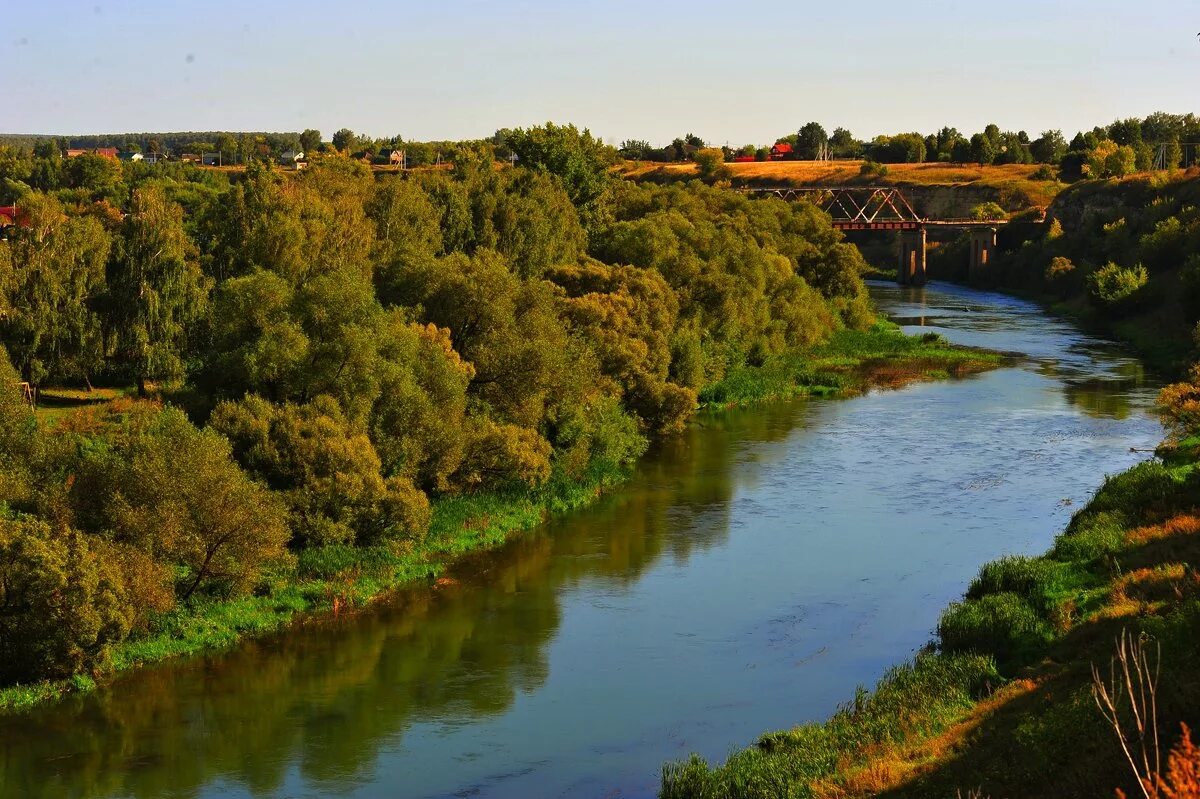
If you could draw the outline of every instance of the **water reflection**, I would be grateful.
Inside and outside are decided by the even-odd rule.
[[[375,779],[380,746],[395,750],[412,720],[462,724],[507,711],[519,694],[537,691],[549,671],[547,646],[560,622],[559,591],[586,580],[596,585],[619,586],[635,582],[648,566],[664,556],[684,563],[694,551],[718,544],[729,534],[730,463],[749,445],[779,441],[795,428],[804,408],[782,405],[706,420],[656,448],[637,473],[636,490],[620,492],[581,515],[556,520],[498,552],[474,557],[457,568],[451,585],[405,592],[383,607],[348,619],[319,621],[280,637],[252,642],[230,653],[133,673],[91,697],[78,698],[25,717],[0,721],[0,795],[18,797],[195,796],[206,786],[237,785],[253,796],[285,795],[298,781],[323,795],[349,793]],[[769,447],[756,452],[760,465],[770,461]],[[746,469],[742,481],[753,484],[755,469]]]
[[[388,605],[350,619],[319,623],[224,654],[142,671],[90,696],[0,722],[0,797],[206,797],[653,796],[660,762],[695,751],[717,758],[763,731],[820,716],[926,640],[943,604],[959,595],[981,562],[1003,553],[1041,551],[1068,517],[1061,499],[1083,500],[1104,475],[1135,462],[1129,447],[1153,446],[1160,430],[1147,412],[1155,387],[1136,361],[1010,298],[936,286],[918,292],[883,285],[872,288],[884,308],[964,343],[1030,353],[1021,366],[951,383],[927,384],[846,401],[782,403],[708,418],[654,451],[628,486],[585,511],[555,520],[497,552],[473,558],[456,569],[454,585],[405,592]]]

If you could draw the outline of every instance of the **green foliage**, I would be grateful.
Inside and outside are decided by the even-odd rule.
[[[860,176],[867,177],[878,177],[880,178],[887,177],[890,171],[887,165],[871,159],[867,159],[861,164],[859,172]]]
[[[1004,592],[987,594],[976,600],[968,600],[952,605],[941,617],[938,627],[938,634],[943,650],[950,652],[974,652],[992,655],[1004,671],[1025,664],[1043,650],[1045,645],[1051,640],[1052,632],[1049,625],[1025,599],[1015,593]]]
[[[130,626],[131,616],[125,602],[120,577],[106,560],[89,547],[86,537],[72,530],[53,531],[47,523],[28,519],[7,520],[0,518],[0,684],[66,676],[105,665],[110,645],[123,639]]]
[[[604,200],[610,179],[608,169],[615,159],[615,152],[587,130],[580,131],[573,125],[558,126],[548,121],[545,125],[511,131],[505,137],[505,143],[517,156],[522,166],[534,170],[544,170],[558,177],[563,183],[570,198],[589,225],[604,219]]]
[[[1149,277],[1148,273],[1144,266],[1138,265],[1132,268],[1126,268],[1110,263],[1088,276],[1088,283],[1090,295],[1095,302],[1106,305],[1113,305],[1127,300],[1147,284]]]

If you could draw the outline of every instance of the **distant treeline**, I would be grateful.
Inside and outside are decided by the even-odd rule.
[[[1068,141],[1061,130],[1045,130],[1035,138],[1024,131],[1003,131],[996,124],[987,125],[983,131],[968,135],[948,126],[928,135],[916,132],[877,136],[868,141],[856,138],[849,130],[838,126],[830,135],[820,123],[810,121],[797,131],[776,139],[775,144],[787,144],[791,152],[774,156],[787,160],[867,159],[882,163],[908,163],[939,162],[993,164],[1044,164],[1061,166],[1068,177],[1081,177],[1089,163],[1096,164],[1098,151],[1103,175],[1120,175],[1136,169],[1175,168],[1186,159],[1190,166],[1200,155],[1200,118],[1193,114],[1180,115],[1158,112],[1141,119],[1129,118],[1077,133]],[[627,159],[657,161],[691,160],[699,149],[709,146],[701,138],[689,133],[660,148],[642,140],[626,140],[618,150]],[[722,147],[726,161],[740,157],[764,161],[772,156],[770,146],[749,144],[740,148]]]

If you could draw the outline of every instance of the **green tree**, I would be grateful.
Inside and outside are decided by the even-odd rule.
[[[116,336],[119,356],[132,372],[141,395],[145,395],[147,380],[181,377],[183,373],[183,355],[190,325],[201,317],[207,303],[208,284],[199,267],[194,246],[184,230],[181,206],[167,199],[161,188],[148,186],[134,191],[130,211],[125,220],[117,254],[109,266],[106,315]]]
[[[306,129],[300,134],[299,141],[300,146],[303,152],[308,153],[315,153],[318,149],[322,142],[320,131],[313,129]]]
[[[5,295],[6,313],[0,313],[0,332],[24,378],[36,385],[47,379],[58,381],[76,379],[87,381],[101,365],[105,354],[100,317],[94,310],[105,289],[105,265],[110,249],[110,237],[102,224],[93,216],[68,216],[58,200],[34,192],[26,197],[21,208],[29,226],[0,245],[0,294]]]
[[[299,544],[316,545],[339,542],[375,543],[382,540],[422,538],[429,523],[429,502],[403,477],[389,483],[381,474],[381,462],[367,434],[352,428],[335,400],[325,396],[303,405],[275,405],[253,395],[236,403],[224,403],[215,410],[210,425],[231,439],[240,462],[281,493],[287,502]]]
[[[801,127],[797,135],[797,157],[806,160],[814,160],[823,154],[829,142],[829,137],[822,125],[816,122],[810,122]]]
[[[605,216],[604,201],[610,182],[609,167],[615,159],[615,151],[585,129],[581,131],[573,125],[561,126],[548,122],[542,126],[513,130],[507,139],[507,143],[524,167],[535,170],[545,170],[561,179],[571,200],[579,210],[585,225],[598,224]]]
[[[332,144],[337,151],[347,152],[353,148],[357,141],[357,137],[353,131],[347,128],[342,128],[335,133],[332,138]]]
[[[237,593],[248,590],[265,564],[283,556],[288,538],[287,520],[278,501],[267,489],[251,480],[232,459],[229,441],[213,430],[197,430],[179,409],[160,409],[143,404],[114,419],[107,434],[111,450],[89,450],[79,471],[81,476],[73,491],[80,494],[75,503],[84,511],[81,518],[101,519],[101,527],[117,542],[153,556],[156,560],[178,566],[177,591],[185,601],[202,587]]]
[[[1034,140],[1030,146],[1032,156],[1037,163],[1054,164],[1059,163],[1068,150],[1067,144],[1060,130],[1047,130],[1041,134],[1038,139]]]
[[[725,166],[723,150],[716,148],[704,148],[696,152],[695,159],[701,179],[707,182],[712,182],[728,178],[730,174],[729,169]]]

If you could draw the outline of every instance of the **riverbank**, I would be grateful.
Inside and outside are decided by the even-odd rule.
[[[293,567],[267,575],[250,595],[236,599],[193,602],[155,619],[147,633],[115,647],[109,669],[99,676],[10,687],[0,691],[0,712],[14,712],[75,692],[92,690],[98,680],[145,664],[227,648],[248,637],[266,635],[320,614],[354,612],[400,588],[437,582],[454,563],[468,553],[494,548],[553,515],[586,505],[626,479],[624,471],[595,469],[577,482],[558,475],[537,490],[500,494],[459,495],[435,501],[430,532],[420,544],[406,548],[337,546],[301,551]],[[963,376],[1001,365],[1002,356],[955,346],[927,337],[905,337],[896,326],[881,322],[866,332],[841,331],[825,344],[731,373],[702,397],[706,410],[795,396],[852,396],[872,386],[897,386],[913,380]]]
[[[1113,732],[1093,703],[1093,665],[1107,673],[1116,640],[1124,633],[1148,644],[1147,651],[1155,665],[1161,651],[1161,680],[1156,703],[1162,760],[1180,736],[1180,724],[1200,725],[1200,680],[1193,665],[1200,653],[1200,519],[1195,514],[1200,472],[1188,408],[1197,388],[1177,388],[1163,394],[1184,443],[1159,449],[1160,460],[1145,462],[1108,479],[1041,557],[1008,557],[985,565],[962,599],[942,613],[935,640],[913,660],[889,671],[870,693],[862,689],[828,720],[762,736],[756,744],[715,767],[696,757],[664,767],[661,797],[708,797],[1009,796],[1086,797],[1111,795],[1118,786],[1131,795],[1138,789]]]

